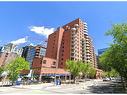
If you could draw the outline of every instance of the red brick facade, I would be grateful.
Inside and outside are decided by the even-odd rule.
[[[48,44],[46,52],[46,57],[52,58],[57,60],[58,68],[63,68],[67,67],[65,66],[65,62],[69,59],[76,60],[81,60],[85,62],[90,62],[95,68],[96,66],[96,62],[95,55],[93,47],[91,38],[88,36],[87,31],[87,24],[80,20],[81,19],[77,19],[65,25],[61,28],[59,28],[53,33],[49,35],[48,40]]]

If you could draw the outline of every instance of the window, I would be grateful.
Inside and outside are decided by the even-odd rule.
[[[63,65],[63,62],[61,62],[61,65]]]
[[[74,53],[71,53],[71,56],[74,56]]]
[[[71,56],[71,60],[74,60],[73,56],[72,58]]]
[[[42,61],[39,63],[42,64]]]
[[[53,65],[56,65],[56,62],[54,60]]]
[[[51,66],[51,68],[57,68],[55,66]]]
[[[46,64],[46,60],[43,60],[43,64]]]

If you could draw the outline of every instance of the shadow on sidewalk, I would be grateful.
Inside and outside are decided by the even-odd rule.
[[[13,85],[0,85],[0,87],[11,87]]]
[[[104,94],[108,93],[106,94],[113,93],[111,94],[116,93],[120,93],[118,94],[122,93],[120,94],[125,94],[125,93],[122,88],[122,84],[121,83],[111,82],[104,82],[102,83],[100,84],[102,85],[97,85],[89,86],[89,89],[91,93],[101,94],[106,93]]]

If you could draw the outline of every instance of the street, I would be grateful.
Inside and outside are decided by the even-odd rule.
[[[50,94],[54,93],[59,94],[94,94],[94,93],[98,94],[101,93],[99,94],[106,93],[121,93],[117,90],[114,90],[115,86],[116,87],[118,86],[114,83],[110,81],[107,81],[105,82],[101,80],[92,80],[88,81],[82,82],[78,84],[67,84],[57,85],[57,86],[52,83],[46,83],[34,85],[22,85],[18,86],[6,87],[1,87],[0,92],[0,94],[12,94],[16,93],[25,94]]]

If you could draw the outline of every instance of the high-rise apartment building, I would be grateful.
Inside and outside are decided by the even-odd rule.
[[[0,53],[0,67],[5,65],[6,64],[7,64],[11,61],[15,59],[15,58],[19,56],[15,53],[10,52],[12,53],[1,52],[3,53]]]
[[[21,56],[23,50],[21,49],[23,48],[18,48],[18,46],[11,43],[7,44],[3,46],[0,47],[0,66],[3,66],[8,63],[12,60],[19,56]]]
[[[22,48],[18,48],[18,46],[11,43],[5,45],[1,47],[0,48],[0,53],[4,53],[2,52],[7,53],[15,53],[19,56],[23,55],[22,54],[23,49]]]
[[[92,43],[92,41],[88,34],[88,32],[87,23],[82,21],[82,20],[78,18],[78,19],[75,20],[63,26],[58,28],[55,32],[49,35],[48,39],[48,43],[46,53],[46,57],[56,59],[57,61],[57,68],[65,68],[65,63],[68,59],[75,60],[82,60],[83,62],[90,63],[95,67],[96,67],[96,62],[94,50]]]

